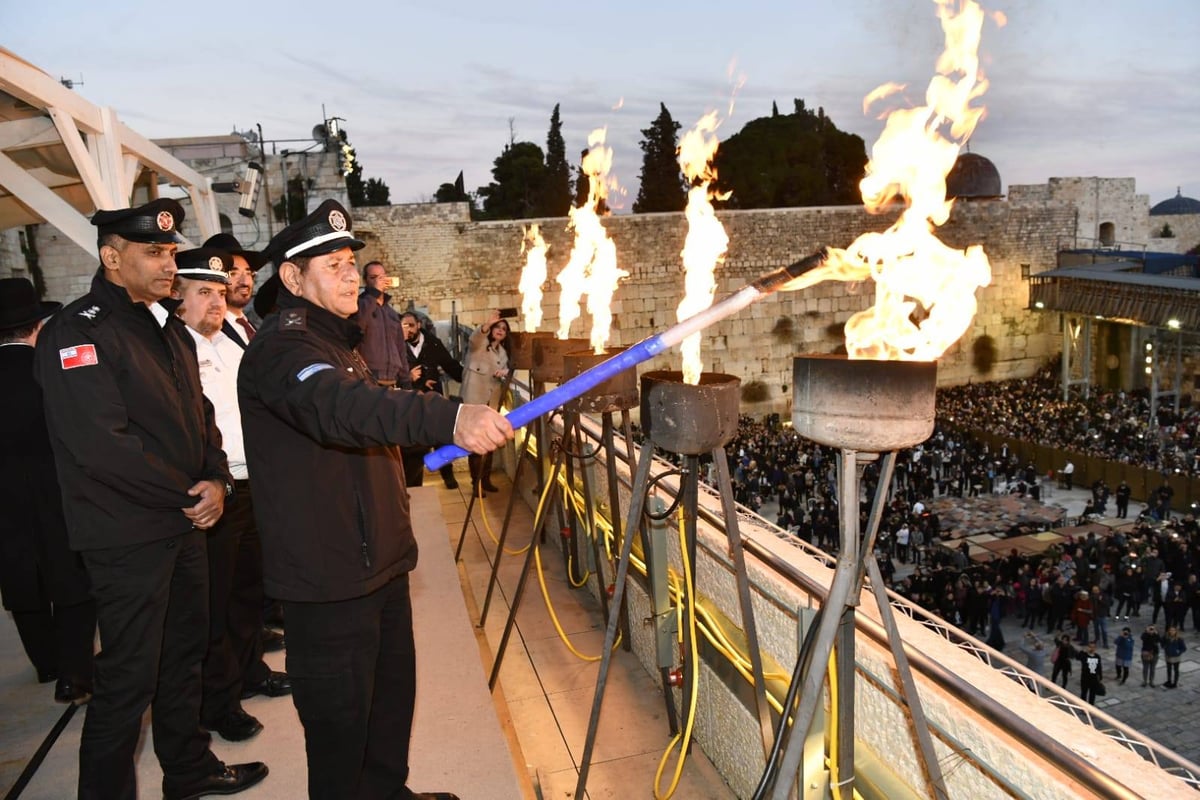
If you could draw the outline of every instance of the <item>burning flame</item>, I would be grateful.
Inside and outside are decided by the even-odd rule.
[[[535,223],[525,230],[520,252],[526,255],[526,262],[522,270],[519,286],[522,297],[522,315],[524,319],[524,330],[531,333],[536,331],[542,321],[542,287],[547,275],[547,263],[546,256],[548,247],[540,233],[539,225]]]
[[[685,213],[689,225],[682,254],[685,273],[685,294],[677,309],[677,318],[682,321],[711,306],[716,288],[714,273],[715,265],[722,260],[728,244],[728,237],[713,208],[711,184],[717,177],[711,163],[719,143],[715,133],[719,123],[716,111],[704,115],[694,128],[685,133],[680,142],[678,161],[691,186]],[[700,352],[701,332],[686,337],[680,345],[683,358],[682,372],[684,383],[698,385],[702,369]]]
[[[946,44],[926,92],[926,105],[887,113],[885,129],[874,145],[866,176],[859,186],[869,212],[881,211],[893,198],[903,197],[908,205],[895,224],[884,233],[865,233],[845,250],[831,249],[827,265],[804,275],[783,288],[794,291],[824,280],[858,281],[873,278],[876,289],[875,306],[852,316],[846,325],[846,347],[850,358],[930,360],[940,357],[970,327],[977,308],[975,289],[991,284],[991,269],[981,246],[975,244],[962,251],[947,247],[932,231],[947,221],[953,201],[946,201],[946,176],[986,109],[970,105],[986,91],[987,83],[980,71],[977,53],[985,14],[976,1],[935,0]],[[904,88],[887,83],[866,96],[865,107]],[[997,24],[1004,24],[1003,16],[996,15]]]
[[[600,221],[600,210],[607,196],[607,176],[612,164],[612,150],[604,144],[606,130],[600,127],[589,135],[589,148],[581,166],[589,181],[589,196],[582,206],[569,210],[570,221],[568,227],[575,231],[574,245],[567,264],[556,278],[562,289],[560,297],[560,322],[556,337],[568,339],[570,324],[580,316],[580,298],[587,293],[587,308],[592,317],[590,343],[596,353],[601,355],[609,339],[612,319],[610,305],[620,279],[630,274],[617,267],[615,246]]]

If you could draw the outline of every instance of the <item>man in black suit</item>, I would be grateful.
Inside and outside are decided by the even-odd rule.
[[[33,284],[25,278],[0,279],[0,387],[0,488],[0,591],[5,609],[10,610],[26,652],[42,683],[56,680],[55,699],[65,703],[85,703],[91,696],[95,630],[95,605],[90,596],[88,579],[79,555],[69,549],[60,491],[39,388],[33,377],[34,348],[44,320],[62,304],[39,301]]]
[[[256,327],[246,315],[246,308],[250,305],[254,292],[256,271],[267,261],[261,252],[244,249],[236,238],[230,234],[220,232],[204,242],[203,247],[220,249],[231,256],[233,265],[228,271],[229,284],[226,299],[227,309],[221,331],[244,350],[256,333]]]
[[[401,327],[405,339],[412,386],[415,391],[443,393],[441,370],[455,380],[461,382],[463,377],[463,366],[452,357],[442,342],[431,334],[425,332],[417,315],[410,311],[401,315]],[[418,486],[423,484],[424,467],[422,461],[429,448],[406,448],[402,451],[407,487]],[[453,464],[445,464],[439,471],[447,488],[456,489],[458,485],[453,473]]]

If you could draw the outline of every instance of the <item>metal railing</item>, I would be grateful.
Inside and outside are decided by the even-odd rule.
[[[1034,695],[1061,710],[1195,790],[1200,791],[1200,767],[1008,657],[889,589],[887,593],[893,610],[923,625],[950,645],[978,659],[998,673],[1019,683]],[[1048,759],[1075,779],[1107,796],[1124,796],[1126,791],[1087,759],[1048,736],[979,689],[948,670],[924,652],[909,648],[908,653],[913,668],[926,679],[938,684],[972,708],[980,710],[1003,732],[1048,755]],[[781,558],[755,540],[756,535],[769,535],[788,544],[832,570],[836,567],[836,557],[790,534],[738,504],[739,527],[748,550],[785,580],[808,594],[823,599],[828,587],[802,572],[794,563]],[[887,646],[883,627],[860,614],[856,625],[865,634]],[[724,518],[702,505],[697,513],[710,525],[724,533]],[[584,432],[600,448],[599,427],[585,417]],[[701,491],[713,499],[720,499],[715,489],[701,482]],[[675,492],[669,482],[661,482],[658,488],[668,494]],[[628,478],[622,475],[619,479],[626,489],[632,488]],[[514,386],[529,391],[525,386],[514,381]],[[626,460],[619,448],[616,458]]]

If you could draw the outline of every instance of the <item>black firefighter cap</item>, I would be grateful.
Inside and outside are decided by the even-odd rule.
[[[228,233],[219,233],[210,237],[203,243],[202,247],[222,250],[233,256],[240,256],[246,259],[250,270],[256,271],[269,260],[263,252],[245,249],[233,235]]]
[[[98,228],[98,236],[115,234],[130,241],[144,243],[175,243],[184,241],[177,231],[185,216],[184,208],[176,201],[168,198],[161,198],[137,207],[122,209],[97,211],[91,219],[91,223]]]
[[[175,259],[178,277],[214,282],[229,285],[228,271],[233,267],[232,256],[226,251],[210,247],[201,247],[177,253]]]
[[[365,246],[364,242],[355,238],[352,233],[352,219],[344,207],[334,199],[325,201],[306,217],[288,226],[273,237],[265,251],[269,259],[277,265],[296,257],[311,257],[330,253],[346,247],[357,251]]]

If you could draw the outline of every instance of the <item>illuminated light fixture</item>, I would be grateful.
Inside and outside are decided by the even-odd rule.
[[[1177,319],[1169,319],[1166,324],[1169,329],[1174,330],[1179,330],[1181,327],[1181,322]]]
[[[1153,350],[1153,343],[1151,342],[1146,342],[1145,345],[1145,351],[1149,351]]]
[[[1150,367],[1146,367],[1144,372],[1148,375],[1152,374],[1152,368]]]
[[[1044,309],[1045,307],[1045,303],[1041,301],[1037,301],[1034,303],[1034,307],[1038,309]]]

